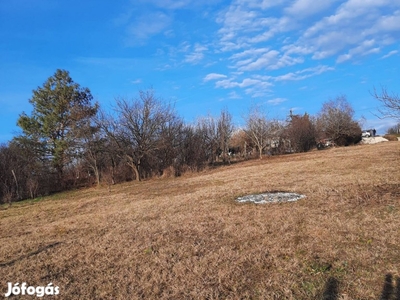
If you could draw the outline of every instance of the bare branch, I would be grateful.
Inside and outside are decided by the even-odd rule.
[[[381,92],[382,93],[378,94],[375,88],[372,94],[373,97],[379,101],[380,101],[383,106],[384,107],[379,108],[378,111],[380,115],[378,117],[382,119],[385,118],[391,118],[395,119],[400,120],[400,98],[398,94],[390,94],[388,93],[386,88],[382,86],[381,91]]]

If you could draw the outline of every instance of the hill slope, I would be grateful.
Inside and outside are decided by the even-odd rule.
[[[45,286],[51,282],[60,288],[60,295],[51,299],[315,299],[330,296],[345,299],[374,299],[394,289],[395,282],[384,284],[385,279],[394,281],[399,276],[400,264],[399,242],[400,238],[400,142],[342,148],[249,161],[179,178],[166,178],[114,186],[110,194],[107,189],[90,189],[55,195],[38,201],[18,203],[0,213],[0,292],[7,293],[7,282],[26,282],[32,286]],[[235,203],[234,198],[247,194],[275,190],[303,193],[308,197],[293,203],[259,205]]]

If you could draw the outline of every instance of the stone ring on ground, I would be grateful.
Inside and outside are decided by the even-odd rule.
[[[235,200],[241,203],[248,202],[252,202],[258,204],[272,203],[289,202],[294,202],[306,197],[305,195],[297,194],[298,193],[284,192],[268,192],[270,193],[265,193],[248,195],[240,197],[239,197]]]

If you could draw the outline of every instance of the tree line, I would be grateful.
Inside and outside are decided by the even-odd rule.
[[[328,139],[340,146],[357,143],[361,138],[361,128],[359,123],[354,120],[354,111],[344,95],[324,103],[319,114],[314,117],[308,114],[300,115],[290,113],[286,120],[271,120],[259,108],[252,109],[245,118],[245,128],[235,128],[231,115],[227,109],[222,110],[218,117],[210,116],[200,117],[194,123],[188,124],[177,114],[173,106],[157,97],[152,89],[139,92],[135,99],[117,98],[112,111],[106,111],[94,102],[90,90],[74,82],[66,70],[58,70],[42,86],[33,91],[32,97],[29,101],[33,107],[32,114],[21,113],[17,123],[23,132],[6,144],[0,145],[0,202],[8,202],[45,195],[77,187],[105,184],[109,186],[121,182],[133,180],[139,181],[156,176],[179,176],[187,171],[196,172],[207,167],[255,157],[309,151]]]

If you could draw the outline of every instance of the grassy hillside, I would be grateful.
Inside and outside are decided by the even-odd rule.
[[[32,286],[45,286],[51,282],[60,288],[60,295],[50,299],[341,299],[377,299],[400,289],[400,142],[388,142],[379,144],[340,148],[249,161],[177,178],[165,178],[136,183],[132,182],[112,187],[111,193],[106,189],[89,189],[60,194],[34,201],[21,202],[0,211],[0,293],[7,293],[7,282],[26,282]],[[241,195],[275,190],[302,193],[308,197],[297,202],[261,205],[235,203],[234,199]]]

